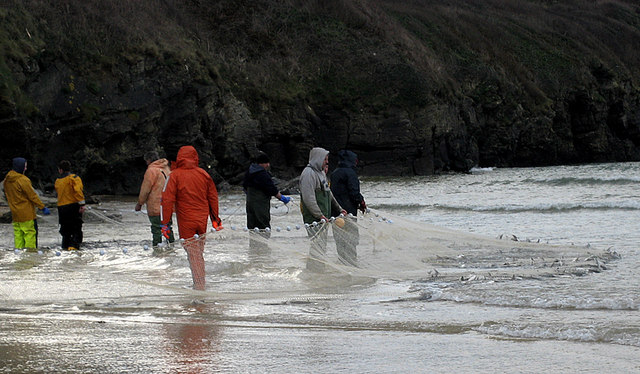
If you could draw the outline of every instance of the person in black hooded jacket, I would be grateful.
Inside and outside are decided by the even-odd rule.
[[[247,227],[250,231],[250,247],[253,249],[267,249],[266,244],[262,241],[254,237],[256,228],[260,230],[259,235],[266,239],[270,238],[270,232],[266,232],[265,229],[270,227],[270,200],[273,195],[285,204],[290,202],[291,198],[283,195],[279,192],[272,179],[271,174],[267,171],[270,167],[270,160],[266,154],[262,153],[256,157],[255,162],[251,164],[245,175],[243,183],[243,188],[246,194],[246,203]]]
[[[338,166],[331,175],[331,179],[330,188],[335,198],[338,202],[351,216],[345,218],[345,224],[343,228],[334,227],[334,237],[336,244],[339,257],[342,263],[349,265],[357,266],[357,256],[356,247],[359,241],[359,234],[356,222],[357,210],[360,209],[363,214],[366,210],[366,204],[364,198],[360,192],[360,183],[356,172],[357,156],[354,152],[347,150],[342,150],[338,152],[339,160]]]

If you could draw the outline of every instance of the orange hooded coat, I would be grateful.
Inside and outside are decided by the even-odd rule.
[[[162,224],[168,224],[175,208],[179,229],[180,238],[189,238],[196,234],[200,235],[206,233],[207,219],[211,218],[214,227],[221,226],[221,221],[218,215],[218,196],[216,187],[210,175],[203,169],[198,167],[199,159],[196,149],[191,146],[184,146],[179,149],[176,162],[177,168],[173,170],[167,179],[162,195],[161,220]]]

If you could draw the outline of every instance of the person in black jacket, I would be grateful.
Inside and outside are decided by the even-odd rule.
[[[251,164],[245,175],[243,186],[246,196],[247,227],[250,231],[250,247],[253,249],[267,249],[265,241],[270,237],[270,232],[264,230],[270,227],[270,200],[273,195],[285,204],[289,203],[291,198],[283,195],[279,192],[272,179],[271,175],[268,171],[270,167],[270,160],[266,154],[262,153],[256,157],[255,162]],[[254,236],[258,234],[265,239],[261,239]],[[257,227],[258,232],[254,231]]]
[[[357,218],[357,210],[360,209],[363,214],[366,210],[366,204],[364,198],[360,192],[360,183],[356,172],[357,156],[354,152],[347,150],[338,151],[339,161],[338,166],[331,175],[331,179],[330,188],[335,198],[343,209],[350,213],[350,217],[345,217],[345,224],[342,228],[334,226],[334,236],[340,261],[346,265],[357,266],[357,254],[356,247],[359,241],[359,234],[356,222]]]

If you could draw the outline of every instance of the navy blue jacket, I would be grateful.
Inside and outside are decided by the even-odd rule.
[[[330,180],[331,180],[330,187],[335,198],[343,209],[352,214],[357,216],[357,208],[364,199],[360,192],[360,185],[356,170],[356,166],[357,156],[353,151],[343,150],[338,152],[339,160],[338,167],[332,172]]]
[[[246,201],[247,227],[251,229],[255,228],[264,229],[270,226],[270,201],[271,197],[277,195],[279,191],[275,185],[268,171],[258,164],[251,164],[245,176],[243,186],[246,193]]]
[[[245,176],[243,183],[243,187],[246,192],[250,188],[255,188],[262,191],[268,196],[273,196],[277,195],[279,191],[275,185],[269,172],[258,164],[251,164]]]

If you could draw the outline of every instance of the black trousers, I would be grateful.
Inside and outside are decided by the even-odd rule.
[[[81,206],[77,203],[58,206],[60,230],[59,231],[62,236],[62,248],[65,249],[72,247],[79,249],[83,240],[82,225],[83,223],[81,214],[79,210]]]
[[[248,188],[247,191],[246,203],[247,227],[250,231],[249,239],[250,249],[257,251],[264,251],[269,249],[267,241],[270,237],[270,232],[262,231],[256,234],[253,230],[256,228],[263,230],[270,226],[270,202],[271,196],[256,188]]]

